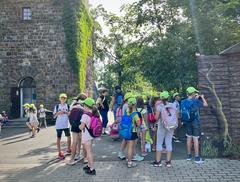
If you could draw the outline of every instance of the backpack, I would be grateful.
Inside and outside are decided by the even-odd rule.
[[[163,109],[161,111],[161,119],[165,128],[169,130],[172,129],[176,129],[178,126],[178,120],[177,111],[173,104],[170,103],[166,105],[163,105]]]
[[[156,121],[154,114],[154,113],[151,107],[150,106],[151,111],[150,109],[151,112],[148,112],[148,121],[151,123],[155,123]]]
[[[101,136],[103,127],[102,126],[102,122],[100,118],[100,117],[93,116],[93,114],[91,113],[84,113],[91,117],[90,125],[89,129],[86,125],[86,127],[90,135],[94,138],[99,137]]]
[[[143,123],[143,118],[142,113],[143,109],[139,110],[141,111],[137,111],[137,113],[139,117],[140,121],[140,125],[144,124]]]
[[[197,113],[197,109],[196,111],[193,107],[193,101],[189,100],[190,99],[186,99],[182,101],[181,104],[181,118],[183,122],[190,122],[194,121],[194,118],[195,120]]]
[[[129,140],[130,138],[131,140],[132,134],[132,129],[133,129],[132,125],[132,121],[133,117],[137,114],[137,112],[133,112],[132,114],[128,116],[126,112],[124,113],[126,114],[124,114],[120,123],[119,130],[119,134],[121,138]]]
[[[123,96],[124,95],[121,94],[117,95],[116,101],[117,99],[117,105],[120,106],[122,105],[123,100]]]
[[[69,121],[71,125],[71,126],[76,127],[78,127],[80,124],[81,118],[83,114],[83,110],[79,108],[73,108],[70,112],[69,116],[67,117],[69,117]]]
[[[121,120],[122,115],[122,111],[121,107],[118,107],[116,111],[116,120],[120,122]]]

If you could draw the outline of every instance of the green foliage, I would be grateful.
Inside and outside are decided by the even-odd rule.
[[[213,144],[213,140],[209,139],[208,139],[204,140],[204,141],[201,147],[201,156],[206,157],[218,157],[218,148],[216,148]]]
[[[85,87],[86,74],[87,68],[87,58],[91,57],[92,51],[91,38],[93,27],[93,22],[91,16],[90,16],[87,8],[84,3],[84,0],[73,0],[71,1],[67,0],[63,0],[63,23],[65,34],[65,47],[67,51],[67,57],[72,69],[77,75],[79,82],[79,87],[80,91],[83,91]]]

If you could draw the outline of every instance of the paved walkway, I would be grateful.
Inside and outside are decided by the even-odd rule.
[[[3,138],[0,139],[0,182],[13,182],[17,181],[21,182],[36,181],[53,182],[66,181],[70,182],[77,181],[85,182],[92,181],[106,182],[119,181],[172,181],[186,182],[191,181],[197,182],[206,181],[236,181],[240,182],[240,161],[224,159],[207,159],[205,163],[201,165],[199,165],[183,160],[185,153],[184,145],[178,144],[174,146],[174,153],[173,168],[168,168],[164,167],[156,168],[150,166],[150,161],[154,160],[154,153],[151,153],[144,162],[139,163],[137,167],[132,169],[128,169],[124,161],[118,160],[116,156],[121,141],[112,141],[110,138],[106,137],[96,140],[94,148],[96,161],[95,165],[97,172],[97,176],[88,176],[84,174],[82,169],[83,165],[81,162],[73,166],[67,166],[64,161],[60,161],[56,159],[55,133],[54,126],[41,131],[36,138],[30,139],[26,129],[10,129],[3,130]]]

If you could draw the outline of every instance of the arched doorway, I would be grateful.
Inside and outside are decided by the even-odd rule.
[[[24,110],[23,105],[26,103],[34,103],[35,105],[36,101],[36,83],[34,79],[30,77],[25,77],[27,78],[22,79],[19,84],[20,94],[20,117],[24,117]]]

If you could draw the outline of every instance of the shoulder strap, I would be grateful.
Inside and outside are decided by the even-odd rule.
[[[70,111],[70,105],[68,104],[67,103],[68,111]]]
[[[54,107],[56,107],[56,112],[58,112],[59,106],[59,104],[58,104]]]

